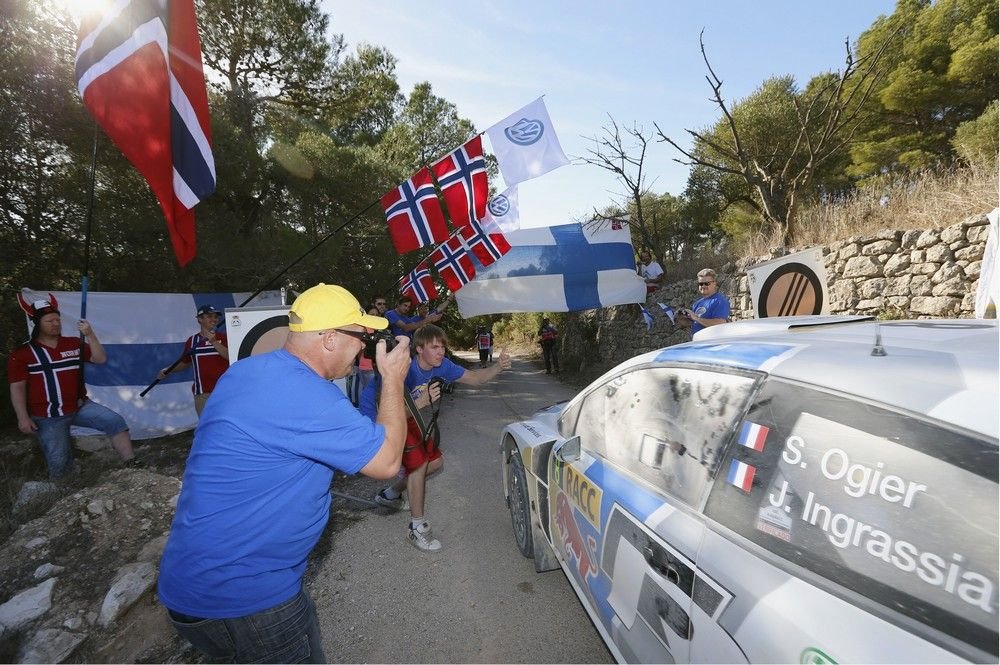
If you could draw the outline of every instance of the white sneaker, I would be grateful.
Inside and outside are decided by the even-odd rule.
[[[440,541],[434,539],[430,525],[425,520],[419,527],[415,529],[411,526],[408,534],[408,540],[418,549],[424,551],[438,551],[442,547]]]

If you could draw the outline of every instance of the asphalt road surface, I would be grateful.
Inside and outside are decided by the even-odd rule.
[[[444,400],[440,417],[445,469],[428,481],[426,514],[443,546],[437,553],[420,552],[406,541],[409,513],[358,508],[356,521],[335,536],[332,551],[309,585],[320,619],[326,657],[330,663],[603,663],[614,662],[562,571],[535,573],[532,561],[519,555],[512,533],[509,514],[503,499],[498,440],[503,425],[529,416],[540,408],[573,395],[577,391],[548,375],[534,362],[515,357],[512,368],[490,384],[477,387],[459,385]]]

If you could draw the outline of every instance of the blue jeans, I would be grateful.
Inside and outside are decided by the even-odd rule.
[[[170,619],[178,633],[214,662],[221,663],[325,663],[315,605],[303,589],[292,598],[276,606],[248,616],[226,619],[200,619],[170,611]]]
[[[89,400],[85,400],[77,412],[70,415],[41,418],[31,417],[39,429],[36,433],[48,466],[50,477],[58,478],[72,471],[73,459],[70,432],[71,425],[100,430],[110,437],[127,430],[127,424],[119,414]]]

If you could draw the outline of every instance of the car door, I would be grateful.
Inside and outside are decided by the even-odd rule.
[[[572,438],[554,447],[549,479],[550,516],[553,547],[558,549],[575,589],[619,660],[630,662],[688,662],[691,633],[696,630],[692,612],[706,613],[693,607],[697,593],[702,604],[717,602],[711,583],[699,578],[695,562],[705,524],[697,511],[705,496],[722,446],[753,385],[753,378],[689,368],[650,366],[627,371],[590,392],[580,403]]]
[[[754,402],[724,458],[705,509],[709,527],[698,560],[699,571],[717,582],[732,599],[717,621],[753,662],[995,662],[997,658],[998,520],[996,443],[946,428],[915,414],[901,413],[850,397],[771,378]],[[691,660],[715,660],[714,643],[696,630],[691,644]]]

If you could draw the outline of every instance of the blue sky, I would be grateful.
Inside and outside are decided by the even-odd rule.
[[[791,74],[801,86],[817,73],[843,68],[845,38],[853,42],[879,15],[892,13],[895,2],[886,0],[639,1],[481,1],[420,3],[383,0],[322,0],[333,31],[344,35],[349,51],[362,42],[384,46],[398,59],[397,74],[403,91],[408,94],[416,83],[429,80],[435,94],[455,104],[460,114],[483,131],[542,94],[565,153],[572,159],[584,155],[611,115],[623,127],[638,123],[650,134],[656,122],[666,134],[683,145],[690,145],[684,128],[700,129],[714,124],[720,113],[711,100],[698,40],[702,28],[711,66],[724,82],[723,93],[728,102],[745,97],[770,76]],[[622,190],[611,174],[575,160],[569,165],[519,185],[520,211],[523,226],[541,226],[575,221],[622,198]],[[672,160],[682,156],[668,144],[649,142],[645,168],[653,192],[682,194],[689,168]]]

